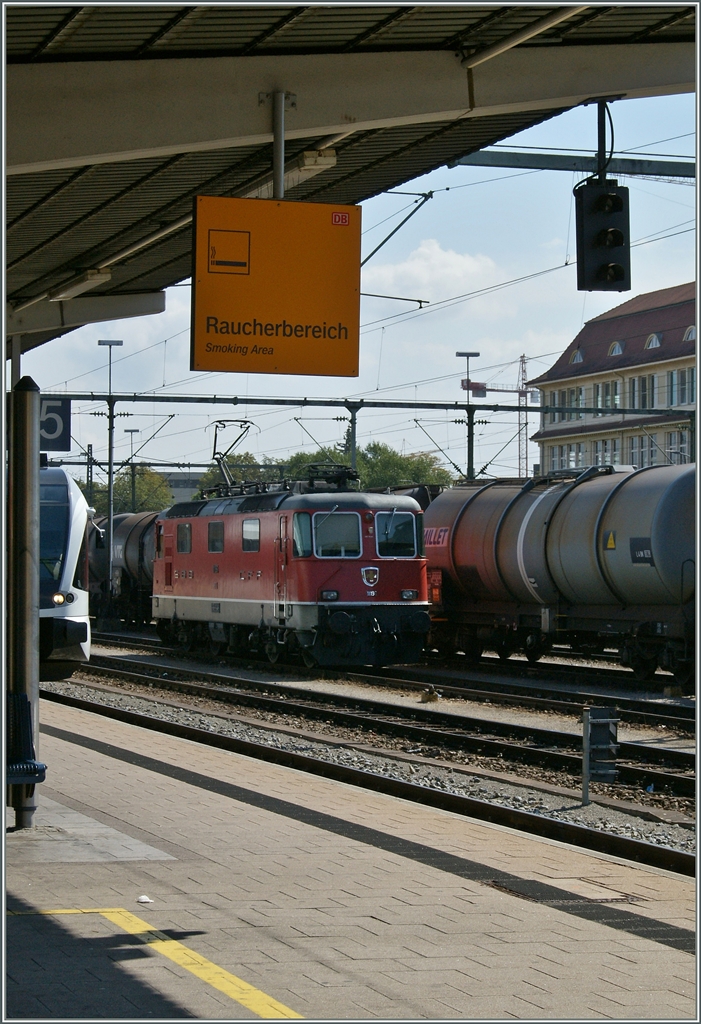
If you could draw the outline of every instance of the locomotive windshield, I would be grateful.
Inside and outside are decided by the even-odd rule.
[[[339,557],[356,558],[361,556],[360,518],[358,514],[354,512],[347,513],[337,512],[323,512],[314,514],[314,547],[317,557]]]
[[[416,557],[416,547],[415,522],[412,513],[400,512],[394,510],[390,512],[378,512],[376,516],[376,526],[377,548],[378,554],[383,557]]]

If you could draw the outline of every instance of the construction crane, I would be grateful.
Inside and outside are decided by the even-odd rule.
[[[473,398],[485,398],[489,392],[514,393],[518,395],[518,475],[523,478],[528,476],[528,420],[527,405],[529,395],[534,402],[539,394],[537,390],[527,388],[527,356],[521,355],[519,362],[518,386],[514,388],[501,385],[489,385],[466,378],[461,380],[462,389],[470,392]]]

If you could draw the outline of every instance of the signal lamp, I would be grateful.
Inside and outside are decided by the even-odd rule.
[[[418,597],[418,591],[411,589],[406,589],[401,591],[401,596],[402,600],[416,600]]]
[[[577,264],[577,290],[600,291],[626,291],[631,289],[630,270],[630,242],[628,189],[611,180],[588,179],[574,189],[576,214]]]
[[[339,594],[338,590],[323,590],[321,593],[321,599],[325,601],[334,601],[338,600]]]
[[[75,599],[75,595],[70,592],[66,594],[65,599],[66,603],[73,603]]]
[[[53,603],[58,606],[62,605],[65,601],[65,597],[61,592],[53,594],[52,599]]]

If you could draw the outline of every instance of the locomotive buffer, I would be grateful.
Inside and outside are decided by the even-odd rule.
[[[589,784],[591,780],[612,783],[616,781],[618,774],[616,767],[616,755],[618,750],[617,733],[619,718],[616,708],[585,708],[583,710],[583,754],[582,777],[582,806],[590,804],[589,793]]]

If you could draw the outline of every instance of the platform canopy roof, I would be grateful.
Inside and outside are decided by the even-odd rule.
[[[289,93],[286,121],[287,199],[356,204],[585,102],[686,92],[695,88],[695,5],[608,6],[366,5],[63,5],[6,6],[7,82],[7,334],[19,337],[24,351],[88,322],[156,312],[163,307],[162,289],[191,275],[191,206],[196,195],[267,195],[272,158],[272,92]]]

